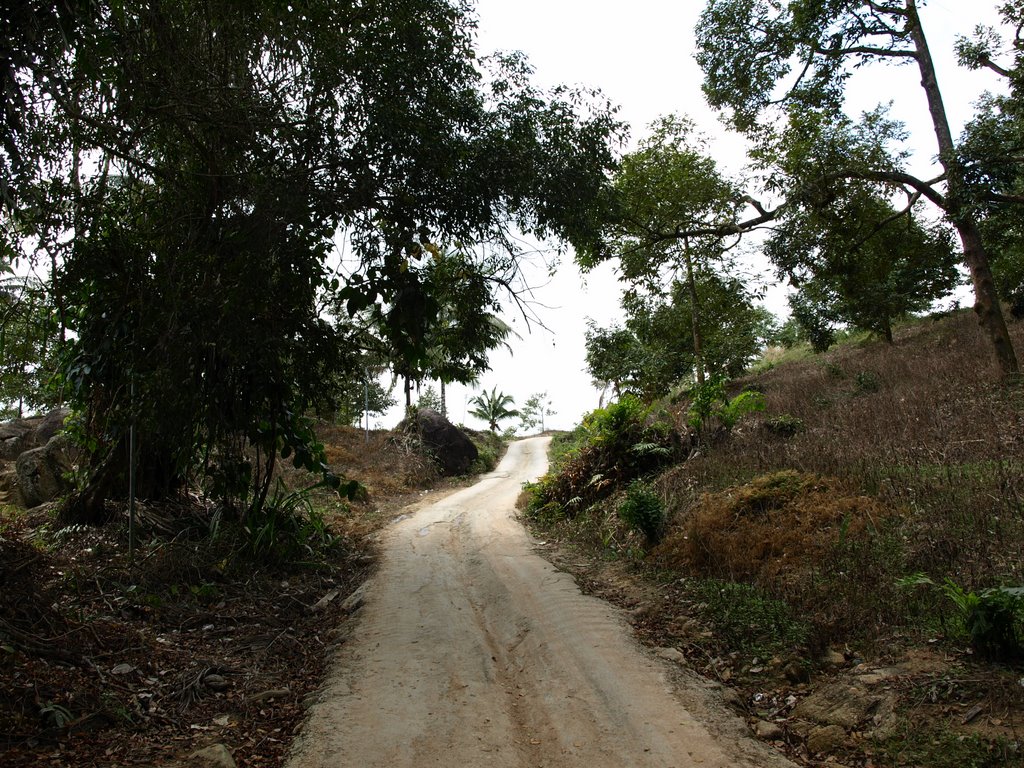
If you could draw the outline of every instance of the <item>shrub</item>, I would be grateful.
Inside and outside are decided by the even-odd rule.
[[[764,421],[763,426],[766,431],[774,435],[781,437],[792,437],[799,433],[804,431],[805,425],[803,420],[788,414],[780,414],[780,415],[768,418]]]
[[[879,391],[880,383],[878,376],[874,373],[870,371],[861,371],[856,374],[854,393],[858,395],[869,394]]]
[[[570,518],[599,499],[606,497],[630,481],[668,464],[678,455],[679,443],[676,435],[666,422],[652,419],[650,409],[633,396],[627,394],[617,402],[588,414],[579,428],[553,446],[554,459],[548,474],[527,487],[529,498],[527,512],[532,515],[542,508],[550,510],[549,504],[555,502],[557,508]]]
[[[648,484],[635,480],[627,489],[625,498],[618,508],[618,513],[621,519],[634,530],[640,532],[652,543],[659,541],[665,521],[665,510],[661,499]]]
[[[926,585],[938,588],[954,605],[963,628],[970,639],[973,648],[983,657],[991,659],[1007,659],[1019,656],[1022,650],[1017,629],[1024,619],[1024,587],[997,587],[985,589],[979,592],[967,591],[947,576],[941,584],[937,584],[925,574],[915,574],[899,581],[902,586]]]
[[[726,381],[724,377],[718,376],[703,384],[696,385],[689,390],[691,404],[687,414],[687,424],[698,434],[705,431],[715,418],[726,432],[731,432],[742,417],[752,412],[765,410],[764,395],[760,392],[748,388],[730,399],[726,391]]]
[[[773,598],[756,586],[712,579],[690,582],[690,589],[699,603],[701,616],[712,625],[715,636],[728,647],[766,655],[775,655],[805,645],[809,635],[809,628],[795,618],[792,610],[784,601]]]
[[[673,528],[654,553],[664,565],[706,575],[757,584],[776,593],[786,592],[789,584],[801,579],[814,570],[842,535],[854,535],[884,515],[884,508],[874,499],[845,493],[836,482],[813,475],[789,470],[763,475],[744,485],[702,495],[681,527]]]

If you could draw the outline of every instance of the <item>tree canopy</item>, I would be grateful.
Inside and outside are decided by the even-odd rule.
[[[790,205],[765,245],[765,253],[777,267],[780,277],[788,278],[798,291],[790,300],[795,315],[819,350],[829,346],[836,323],[844,323],[876,333],[892,344],[892,322],[907,314],[927,310],[935,301],[949,294],[960,280],[948,229],[939,225],[930,226],[920,223],[911,210],[895,211],[891,204],[864,186],[850,185],[826,206]]]
[[[139,429],[140,494],[160,497],[195,479],[242,511],[264,503],[276,460],[287,455],[308,469],[325,469],[303,414],[334,395],[326,385],[355,363],[350,349],[322,310],[333,302],[351,316],[381,306],[408,359],[419,364],[433,339],[409,330],[436,310],[416,283],[434,257],[436,243],[497,243],[511,249],[510,228],[583,246],[594,241],[619,124],[599,94],[563,88],[544,93],[530,85],[530,67],[520,56],[478,58],[469,4],[456,0],[381,0],[357,5],[315,1],[136,0],[82,3],[55,15],[30,5],[43,26],[18,18],[20,52],[8,65],[4,107],[20,116],[3,134],[5,261],[29,256],[50,265],[53,301],[72,341],[63,377],[92,437],[88,488],[69,508],[80,517],[102,517],[102,498],[124,481],[123,443],[129,423]],[[339,273],[330,265],[340,236],[346,237],[360,264],[353,273]],[[463,365],[480,366],[476,345],[462,345]]]
[[[703,364],[711,375],[739,376],[773,334],[775,324],[771,313],[755,305],[749,291],[741,281],[702,267],[695,271],[696,292],[701,298],[699,321],[703,347],[699,356],[694,346],[692,295],[686,282],[673,281],[665,294],[631,290],[625,292],[622,303],[626,318],[624,326],[599,327],[591,322],[586,333],[586,359],[589,373],[600,386],[612,385],[617,395],[630,393],[648,402],[695,381],[698,365]]]
[[[792,197],[822,192],[853,179],[873,183],[881,197],[906,199],[908,207],[921,198],[932,203],[957,231],[974,287],[978,316],[992,343],[1003,374],[1013,376],[1019,368],[999,304],[988,251],[979,224],[979,201],[1001,206],[1021,203],[989,182],[971,185],[972,172],[962,150],[966,143],[954,141],[916,0],[843,0],[825,3],[808,0],[709,0],[698,28],[698,61],[705,73],[704,91],[711,105],[724,111],[733,125],[756,141],[755,157],[769,177],[769,189],[785,202],[767,218],[775,218]],[[853,124],[844,112],[845,87],[855,69],[871,62],[909,63],[918,69],[937,148],[937,166],[931,177],[916,175],[907,168],[907,153],[899,147],[905,132],[879,109]],[[1020,162],[1008,156],[985,152],[991,168],[1018,168]],[[979,43],[973,49],[962,46],[982,66],[990,50]],[[1021,12],[1008,3],[1001,10],[1011,27]],[[1003,71],[1008,78],[1019,78],[1019,23],[1015,67]]]

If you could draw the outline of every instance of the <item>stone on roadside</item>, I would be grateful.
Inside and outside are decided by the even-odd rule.
[[[766,741],[778,741],[784,739],[784,732],[782,728],[779,724],[773,722],[762,720],[758,720],[754,726],[754,731],[759,738]]]
[[[439,413],[431,409],[422,408],[399,425],[398,429],[408,432],[413,431],[417,434],[424,448],[428,451],[445,475],[461,475],[466,473],[478,456],[477,448],[468,436]]]
[[[200,768],[236,768],[236,764],[228,748],[223,744],[215,744],[208,747],[196,751],[191,754],[188,759],[188,765]]]
[[[839,725],[828,725],[814,728],[809,733],[806,744],[809,752],[816,754],[829,753],[840,747],[846,740],[846,730]]]
[[[685,655],[677,649],[669,647],[663,647],[655,649],[655,655],[662,659],[669,661],[678,663],[683,661],[685,659]]]

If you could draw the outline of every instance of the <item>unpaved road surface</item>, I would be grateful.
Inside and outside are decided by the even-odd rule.
[[[422,509],[387,530],[383,563],[368,590],[359,624],[339,655],[330,679],[297,740],[289,765],[293,768],[469,766],[624,768],[628,766],[780,766],[789,764],[750,738],[732,715],[704,710],[700,719],[681,704],[689,695],[673,684],[669,664],[651,658],[637,646],[619,612],[602,601],[582,595],[570,577],[533,553],[533,542],[512,514],[523,481],[537,478],[546,469],[546,437],[514,442],[498,469],[475,485]]]

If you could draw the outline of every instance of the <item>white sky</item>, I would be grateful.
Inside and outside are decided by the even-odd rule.
[[[478,0],[479,51],[484,54],[497,50],[525,52],[536,71],[534,80],[537,85],[579,84],[598,88],[621,108],[620,117],[631,125],[633,141],[645,134],[645,126],[659,116],[673,112],[689,114],[713,140],[712,151],[720,165],[731,173],[742,169],[745,145],[737,136],[728,136],[704,101],[700,86],[703,77],[693,58],[695,26],[704,3],[697,0],[633,0],[629,3],[607,0]],[[537,314],[550,331],[535,327],[528,333],[521,318],[511,315],[506,318],[523,339],[511,339],[512,353],[500,349],[491,355],[492,371],[483,375],[476,390],[450,386],[448,404],[450,420],[476,427],[485,426],[466,413],[466,398],[495,386],[522,404],[531,394],[547,390],[557,415],[548,418],[547,427],[567,429],[578,423],[582,415],[598,406],[599,395],[584,369],[584,330],[587,316],[604,326],[619,318],[618,299],[620,291],[610,264],[583,278],[574,267],[571,253],[564,255],[557,276],[548,282],[542,269],[532,276]],[[971,104],[983,90],[998,87],[993,74],[957,68],[951,49],[955,34],[969,35],[977,23],[997,25],[996,0],[931,0],[921,12],[956,135],[971,113]],[[863,70],[850,91],[854,109],[858,112],[892,99],[894,116],[906,121],[924,163],[936,153],[916,70],[886,66]],[[778,290],[769,293],[768,306],[778,312],[784,307],[783,293]],[[393,425],[401,416],[401,406],[383,418],[384,425]]]

